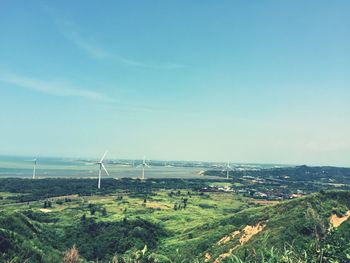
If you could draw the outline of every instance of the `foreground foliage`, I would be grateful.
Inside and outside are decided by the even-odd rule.
[[[346,221],[336,228],[331,228],[329,219],[331,215],[344,216],[350,209],[350,192],[342,191],[331,191],[314,194],[301,198],[272,205],[256,205],[249,200],[231,193],[204,193],[194,190],[191,185],[185,190],[174,189],[154,191],[147,193],[113,190],[110,195],[102,194],[86,197],[64,197],[60,199],[43,200],[32,204],[21,204],[17,206],[0,206],[0,262],[20,263],[25,262],[122,262],[132,263],[179,262],[296,262],[350,262],[350,221]],[[247,227],[264,226],[247,238],[246,233]]]

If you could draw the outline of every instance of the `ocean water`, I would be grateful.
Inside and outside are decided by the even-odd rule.
[[[54,158],[40,157],[37,162],[36,173],[37,178],[59,177],[76,178],[96,178],[98,175],[98,165],[92,163],[98,160],[83,160],[63,158]],[[217,177],[199,175],[206,170],[220,170],[225,169],[226,163],[196,162],[176,162],[150,161],[151,168],[145,168],[145,178],[195,178],[212,179]],[[0,156],[0,177],[16,177],[31,178],[33,174],[33,168],[34,164],[33,157],[24,157]],[[135,178],[141,178],[142,167],[137,167],[141,160],[136,161],[134,166],[132,160],[105,160],[105,166],[112,178],[122,178],[126,177]],[[231,168],[240,170],[261,169],[279,167],[279,165],[269,164],[231,164]],[[103,171],[102,177],[108,177]]]
[[[98,165],[79,160],[60,158],[39,158],[37,162],[36,171],[36,177],[39,178],[59,177],[78,178],[86,177],[87,178],[96,178],[98,175]],[[0,177],[12,177],[31,178],[33,174],[33,167],[34,165],[33,158],[29,157],[16,157],[0,156]],[[149,168],[145,168],[145,178],[211,178],[208,176],[202,176],[198,174],[205,169],[204,168],[198,167],[188,167],[161,165],[158,164]],[[105,166],[112,178],[121,178],[125,177],[136,178],[141,178],[142,167],[133,166],[131,160],[129,163],[125,162],[125,164],[106,161]],[[102,177],[108,177],[103,170]]]

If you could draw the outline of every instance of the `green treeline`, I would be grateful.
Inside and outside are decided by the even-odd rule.
[[[107,178],[103,180],[101,189],[97,189],[97,180],[93,179],[76,179],[66,178],[38,179],[34,180],[30,179],[8,178],[0,179],[0,192],[8,192],[19,194],[8,198],[13,199],[17,202],[28,202],[52,197],[76,194],[84,196],[98,194],[100,195],[113,193],[117,190],[121,190],[130,193],[143,195],[145,194],[149,194],[160,189],[191,189],[198,190],[208,185],[204,180],[198,179],[190,179],[185,180],[181,179],[149,179],[145,181],[144,180],[125,178],[118,180]]]

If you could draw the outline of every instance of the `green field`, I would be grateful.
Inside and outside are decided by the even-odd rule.
[[[149,196],[141,197],[134,197],[122,192],[103,196],[83,196],[85,197],[72,196],[51,199],[51,207],[44,208],[44,201],[38,201],[34,203],[21,205],[8,206],[0,209],[9,213],[18,213],[22,211],[31,211],[40,217],[44,217],[48,220],[58,220],[54,223],[40,223],[46,227],[53,227],[58,230],[64,231],[66,227],[80,221],[83,216],[88,220],[92,219],[97,222],[113,222],[125,220],[125,218],[131,221],[135,219],[141,218],[161,227],[168,233],[172,233],[161,240],[158,245],[159,251],[168,251],[178,247],[186,246],[186,242],[192,230],[209,222],[222,219],[233,213],[248,207],[246,199],[229,193],[216,193],[204,194],[196,193],[186,190],[179,191],[161,190]],[[98,211],[91,215],[90,207],[98,207]],[[186,208],[184,208],[184,199],[188,199]],[[104,214],[100,211],[105,210]]]
[[[219,191],[205,192],[197,190],[199,182],[175,182],[179,188],[173,189],[163,182],[164,187],[151,190],[143,187],[145,182],[127,181],[130,189],[117,189],[113,191],[106,186],[105,193],[99,191],[90,195],[66,194],[71,190],[57,186],[66,184],[68,180],[54,181],[45,181],[50,187],[47,191],[62,191],[62,195],[41,198],[42,183],[38,180],[34,185],[35,194],[30,202],[19,202],[22,198],[16,187],[11,186],[16,195],[10,191],[0,193],[5,202],[9,197],[12,203],[0,204],[0,262],[118,262],[195,262],[345,262],[350,255],[349,247],[350,241],[350,223],[346,217],[350,212],[350,193],[345,191],[323,192],[288,201],[279,202],[273,201],[255,200],[230,192]],[[63,259],[77,250],[80,256],[80,261],[68,261]],[[71,180],[69,184],[78,189],[91,182]],[[331,216],[343,223],[331,230]],[[216,182],[216,186],[228,186],[223,182]],[[19,183],[29,184],[25,179]]]

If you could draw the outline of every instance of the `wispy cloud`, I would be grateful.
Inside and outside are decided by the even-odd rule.
[[[41,80],[19,75],[11,72],[0,72],[0,82],[11,84],[21,88],[43,93],[56,96],[69,97],[78,97],[93,100],[105,102],[112,102],[114,100],[102,94],[97,92],[73,87],[72,85],[61,81],[53,81]]]
[[[186,65],[175,63],[166,63],[156,64],[146,63],[128,58],[118,55],[112,53],[102,48],[91,39],[84,37],[79,33],[79,29],[75,23],[68,21],[57,20],[56,24],[62,34],[70,41],[75,45],[84,51],[90,56],[96,59],[105,60],[109,60],[124,64],[124,65],[143,68],[156,69],[176,69],[188,67]]]
[[[58,20],[57,19],[56,24],[62,34],[69,40],[78,47],[84,51],[90,56],[97,59],[114,59],[114,56],[106,51],[100,48],[95,44],[94,44],[92,40],[88,40],[81,37],[81,35],[77,32],[79,31],[76,25],[70,21],[64,21]]]
[[[7,83],[14,87],[28,90],[53,96],[64,97],[70,97],[86,99],[98,102],[107,103],[112,109],[129,113],[142,111],[143,112],[159,112],[168,111],[164,105],[159,105],[143,103],[137,103],[133,102],[133,99],[117,99],[98,92],[75,87],[71,83],[64,81],[44,80],[21,75],[0,68],[0,83]]]
[[[128,59],[118,56],[113,57],[120,62],[121,62],[127,65],[132,66],[145,68],[156,69],[176,69],[185,68],[186,66],[182,64],[171,63],[163,64],[146,64],[141,62]]]

